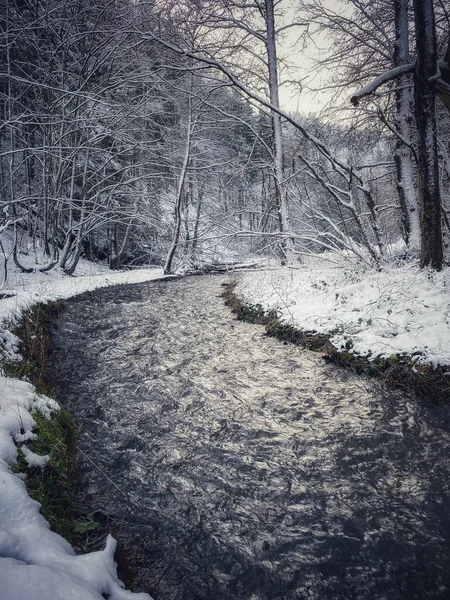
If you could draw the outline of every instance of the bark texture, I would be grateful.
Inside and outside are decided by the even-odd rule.
[[[432,0],[414,0],[414,13],[417,54],[414,87],[415,115],[418,137],[419,196],[420,204],[421,238],[421,267],[430,266],[438,270],[442,267],[443,255],[441,221],[441,203],[440,199],[435,100],[436,96],[436,82],[433,78],[436,72],[437,54],[433,5]]]
[[[419,248],[420,242],[420,229],[418,204],[413,175],[414,171],[411,152],[411,123],[413,118],[412,109],[413,103],[412,92],[410,88],[411,78],[410,73],[399,76],[396,94],[396,121],[395,125],[398,137],[396,143],[395,156],[397,187],[402,214],[402,223],[405,241],[408,248]],[[408,0],[394,0],[395,25],[396,37],[393,56],[394,68],[409,63]]]

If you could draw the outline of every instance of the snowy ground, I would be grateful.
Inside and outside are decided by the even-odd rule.
[[[58,535],[50,531],[48,524],[39,512],[39,504],[28,496],[22,476],[12,472],[10,467],[17,462],[17,443],[21,443],[27,463],[44,468],[48,457],[38,456],[26,447],[26,442],[33,438],[34,421],[31,413],[37,410],[50,416],[51,412],[58,409],[56,402],[37,393],[31,383],[0,376],[0,600],[102,600],[149,599],[148,594],[133,594],[123,588],[116,575],[116,566],[113,559],[116,542],[109,535],[104,551],[76,556],[70,545]],[[23,310],[35,303],[65,298],[90,290],[109,285],[147,281],[162,277],[162,269],[148,269],[117,273],[102,266],[82,261],[74,277],[68,277],[59,272],[22,274],[10,269],[7,280],[0,292],[0,335],[3,357],[12,360],[17,357],[18,341],[10,331],[12,323],[19,318]]]
[[[241,298],[252,304],[260,303],[265,309],[276,309],[280,311],[282,320],[300,329],[332,334],[331,342],[339,350],[345,350],[374,358],[378,356],[388,357],[394,354],[412,354],[418,362],[439,365],[450,365],[450,267],[438,273],[427,269],[421,271],[416,263],[399,266],[384,267],[381,271],[368,269],[351,260],[333,255],[326,260],[309,258],[295,268],[273,266],[261,271],[247,272],[240,274],[236,291]]]

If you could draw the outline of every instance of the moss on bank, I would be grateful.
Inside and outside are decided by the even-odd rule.
[[[389,385],[407,390],[411,390],[428,400],[449,402],[450,398],[450,367],[439,367],[435,369],[430,365],[417,364],[418,356],[400,355],[393,355],[389,357],[376,357],[371,360],[367,357],[356,355],[351,352],[352,342],[348,340],[346,349],[340,352],[330,343],[330,335],[321,334],[314,331],[303,331],[281,321],[277,312],[273,310],[266,312],[260,304],[250,305],[242,301],[235,293],[236,283],[225,284],[222,296],[226,304],[239,319],[247,322],[265,325],[267,335],[288,342],[298,345],[310,350],[323,353],[326,361],[345,367],[349,367],[358,374],[381,378]]]
[[[27,441],[27,447],[37,454],[50,456],[45,468],[29,467],[18,444],[18,464],[13,470],[26,474],[25,482],[29,495],[41,504],[41,512],[50,525],[51,529],[62,536],[78,549],[88,550],[89,546],[89,535],[98,525],[92,515],[77,515],[75,507],[76,449],[77,427],[69,412],[62,407],[53,412],[50,420],[36,410],[32,415],[36,423],[35,429],[36,439]],[[54,392],[47,376],[47,361],[52,350],[51,331],[55,317],[63,310],[63,305],[60,301],[46,304],[37,304],[24,313],[14,332],[20,341],[20,352],[22,359],[19,363],[2,363],[2,369],[8,376],[27,380],[35,386],[38,393],[54,397]]]
[[[47,379],[47,360],[52,350],[51,331],[53,321],[63,309],[63,302],[53,302],[45,304],[37,304],[23,313],[22,317],[13,332],[20,339],[20,351],[22,358],[21,363],[7,365],[7,371],[9,375],[22,379],[27,379],[34,385],[39,393],[51,395],[52,391]]]
[[[35,440],[27,441],[27,447],[39,455],[49,455],[49,460],[45,468],[35,467],[30,467],[26,462],[20,447],[18,449],[18,465],[13,469],[27,475],[25,482],[29,495],[41,504],[40,512],[49,523],[52,530],[61,535],[71,543],[77,542],[72,515],[73,503],[73,488],[72,481],[75,464],[75,426],[68,412],[62,408],[53,412],[50,420],[37,411],[32,414],[37,426],[34,431],[37,436]]]

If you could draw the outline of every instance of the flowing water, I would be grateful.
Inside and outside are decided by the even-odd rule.
[[[148,591],[158,600],[287,599],[379,600],[450,598],[450,417],[448,408],[428,405],[327,364],[320,356],[264,336],[264,327],[237,322],[220,298],[222,277],[199,277],[104,289],[70,302],[57,323],[52,370],[58,381],[59,399],[72,411],[81,428],[79,443],[86,484],[81,501],[110,515],[114,529],[127,546],[136,589]]]

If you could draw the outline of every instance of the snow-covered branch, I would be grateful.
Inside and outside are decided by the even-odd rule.
[[[388,82],[408,73],[414,72],[414,63],[410,63],[408,64],[402,65],[386,71],[360,90],[353,94],[350,100],[354,106],[358,106],[360,100],[364,97],[370,95],[380,87]]]

